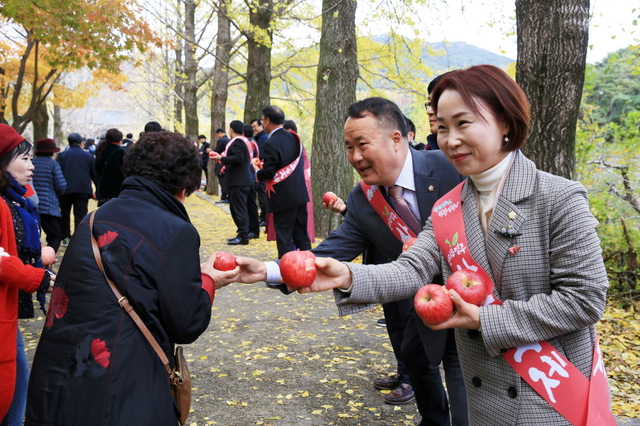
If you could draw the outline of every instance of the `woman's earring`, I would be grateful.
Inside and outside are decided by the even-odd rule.
[[[508,143],[509,141],[509,139],[507,135],[505,135],[504,138],[504,143]]]

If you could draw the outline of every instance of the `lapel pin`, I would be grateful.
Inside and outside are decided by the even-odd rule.
[[[509,213],[508,214],[508,219],[513,220],[515,220],[517,216],[516,212],[512,211]]]
[[[435,189],[433,185],[429,185],[428,187],[428,191],[431,192],[433,192]]]
[[[516,254],[520,251],[520,249],[519,245],[515,245],[511,247],[510,246],[509,251],[512,256]]]
[[[517,232],[512,226],[511,224],[507,224],[509,225],[504,225],[499,229],[501,230],[494,230],[494,234],[495,233],[503,237],[511,239],[512,238],[522,235],[522,234]]]

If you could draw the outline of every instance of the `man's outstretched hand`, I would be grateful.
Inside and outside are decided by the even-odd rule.
[[[266,267],[264,263],[252,258],[238,257],[236,261],[240,268],[240,271],[238,275],[237,281],[241,283],[253,283],[267,280],[266,279]]]

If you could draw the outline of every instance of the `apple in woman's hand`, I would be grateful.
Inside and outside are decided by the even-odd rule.
[[[56,253],[54,249],[52,247],[48,246],[43,246],[41,252],[41,257],[43,265],[43,266],[47,266],[51,265],[56,262]]]

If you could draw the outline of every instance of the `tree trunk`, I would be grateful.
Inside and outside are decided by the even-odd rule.
[[[198,130],[199,124],[197,106],[197,93],[198,89],[196,80],[197,70],[197,63],[195,57],[196,44],[195,43],[195,13],[196,5],[195,0],[185,0],[185,28],[184,35],[185,41],[184,45],[185,61],[185,71],[186,79],[184,87],[185,130],[186,136],[193,141],[198,141]]]
[[[33,117],[32,123],[33,127],[33,142],[48,137],[49,115],[47,109],[46,103],[41,103],[36,110],[36,112]]]
[[[184,43],[181,36],[176,36],[175,55],[174,82],[174,119],[175,121],[173,131],[182,132],[183,114],[184,84],[183,74],[184,70],[183,59],[183,55]],[[183,23],[180,6],[180,2],[177,2],[177,29],[181,28]]]
[[[355,24],[356,1],[330,0],[323,0],[322,30],[320,45],[320,55],[317,73],[316,107],[311,160],[312,166],[312,183],[313,187],[316,234],[323,239],[330,231],[338,226],[341,220],[341,216],[330,212],[322,207],[322,194],[330,190],[345,199],[354,184],[353,170],[348,161],[344,145],[343,120],[349,105],[356,101],[356,87],[358,72]]]
[[[218,128],[225,129],[225,115],[228,92],[229,73],[228,68],[232,43],[231,44],[230,22],[227,16],[227,0],[220,0],[218,7],[216,57],[214,67],[211,100],[211,136],[210,138],[212,150],[215,146],[217,141],[216,130]],[[218,180],[213,173],[213,168],[210,161],[209,168],[209,178],[206,191],[209,195],[218,195]]]
[[[250,11],[251,32],[247,39],[248,49],[248,54],[246,78],[247,83],[244,113],[244,122],[249,123],[251,119],[261,117],[261,109],[270,103],[271,60],[272,34],[270,26],[273,16],[274,0],[254,0],[254,7]]]
[[[54,140],[57,142],[58,146],[62,145],[63,141],[65,141],[63,132],[62,131],[62,124],[61,111],[60,107],[54,104],[54,111],[53,115],[54,123],[54,128],[53,132],[54,136]]]
[[[536,163],[539,169],[568,178],[572,178],[575,164],[575,143],[576,127],[583,87],[588,41],[589,0],[551,0],[547,3],[536,0],[516,0],[517,33],[517,81],[527,95],[531,104],[532,124],[529,139],[523,149],[524,153]]]

